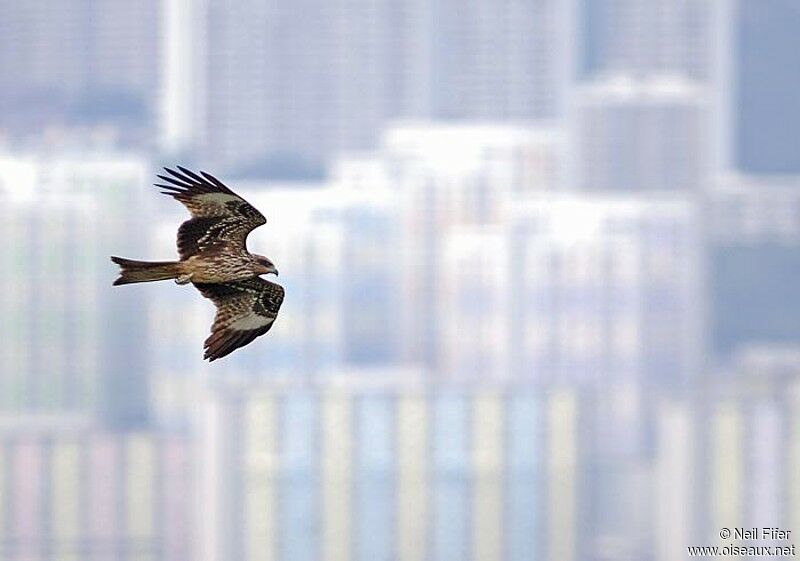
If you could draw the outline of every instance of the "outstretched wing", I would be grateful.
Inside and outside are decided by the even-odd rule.
[[[178,171],[164,168],[169,175],[157,175],[164,183],[154,184],[163,189],[162,193],[169,195],[180,202],[190,211],[192,218],[184,222],[179,228],[177,241],[179,254],[182,259],[216,248],[233,245],[237,249],[244,249],[247,236],[253,229],[266,223],[266,219],[259,211],[213,176],[201,170],[200,175],[178,165]]]
[[[284,297],[284,289],[279,285],[257,277],[218,284],[194,284],[204,297],[209,298],[215,304],[217,311],[210,335],[204,343],[204,358],[212,361],[227,355],[236,349],[249,344],[257,337],[266,333],[271,327],[276,318]]]

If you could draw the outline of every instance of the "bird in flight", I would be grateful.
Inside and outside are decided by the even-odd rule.
[[[278,271],[268,258],[248,252],[245,239],[252,230],[266,223],[266,219],[259,211],[213,176],[203,171],[198,174],[178,165],[178,171],[164,168],[168,175],[157,175],[165,183],[155,185],[184,205],[190,212],[191,218],[182,223],[178,230],[177,243],[180,261],[158,262],[139,261],[112,256],[111,260],[120,266],[120,274],[113,284],[118,285],[174,279],[177,284],[192,283],[202,295],[214,303],[217,312],[209,335],[204,344],[204,359],[216,360],[249,343],[269,330],[276,318],[284,297],[284,287],[263,279],[259,275],[272,273],[278,276]]]

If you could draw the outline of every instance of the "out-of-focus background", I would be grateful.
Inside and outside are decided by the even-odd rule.
[[[191,561],[377,561],[680,560],[690,546],[740,544],[717,538],[721,527],[776,527],[800,533],[800,6],[793,0],[0,0],[0,560]],[[163,283],[112,288],[111,254],[156,260],[175,257],[175,232],[186,211],[150,185],[159,166],[178,164],[212,172],[267,214],[269,223],[250,236],[249,246],[275,261],[288,295],[272,332],[211,366],[200,359],[214,308],[192,288]]]

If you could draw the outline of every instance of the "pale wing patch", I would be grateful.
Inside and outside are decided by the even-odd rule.
[[[237,229],[241,230],[241,234],[237,234],[236,239],[243,240],[251,230],[267,222],[264,216],[256,209],[214,177],[204,172],[199,175],[178,165],[178,171],[164,168],[167,175],[157,174],[158,178],[164,182],[154,184],[162,189],[162,193],[171,196],[187,207],[194,218],[227,216],[239,222]]]
[[[236,196],[222,193],[208,193],[206,194],[196,195],[195,198],[203,202],[219,204],[224,204],[228,202],[235,201],[242,201],[242,199]]]
[[[278,314],[283,298],[284,292],[283,288],[258,277],[216,284],[194,284],[204,296],[211,299],[217,308],[217,313],[209,336],[204,343],[204,358],[212,361],[228,355],[235,350],[249,344],[256,338],[268,332]]]
[[[246,331],[255,330],[266,326],[270,324],[275,320],[273,318],[262,316],[252,313],[251,313],[226,326],[230,329],[241,331]]]

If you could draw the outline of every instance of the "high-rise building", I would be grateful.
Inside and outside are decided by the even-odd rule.
[[[800,35],[796,32],[800,24],[800,12],[794,3],[781,0],[766,0],[756,3],[740,0],[730,0],[722,5],[728,6],[731,29],[726,61],[730,65],[729,94],[731,100],[729,110],[731,123],[727,132],[731,145],[731,167],[750,174],[800,174],[800,110],[793,94],[800,88],[800,67],[797,63],[796,53],[800,50]]]
[[[439,370],[447,380],[476,383],[519,379],[547,386],[552,383],[602,385],[629,384],[641,382],[683,385],[696,375],[700,366],[702,322],[699,232],[695,207],[686,199],[665,197],[660,199],[626,199],[545,194],[527,200],[509,202],[508,216],[502,225],[452,228],[445,236],[440,261],[436,313],[442,319],[436,338]]]
[[[420,0],[401,2],[359,0],[355,2],[310,0],[269,2],[221,1],[211,0],[194,6],[173,0],[168,5],[167,45],[176,66],[188,65],[204,98],[197,104],[196,91],[169,80],[167,111],[180,112],[194,105],[195,151],[221,173],[261,176],[320,176],[327,160],[346,151],[375,147],[382,127],[389,119],[428,115],[428,28],[427,3]],[[180,20],[185,13],[197,28],[193,29]],[[173,129],[167,144],[182,136]],[[192,121],[184,114],[183,124]]]
[[[454,1],[320,0],[257,2],[208,0],[200,3],[168,0],[166,14],[166,69],[164,145],[173,149],[193,151],[222,173],[257,176],[318,176],[332,159],[353,150],[376,149],[387,124],[396,119],[429,118],[511,122],[552,122],[566,114],[566,90],[573,77],[573,2],[515,2],[499,5],[489,0]]]
[[[43,133],[50,128],[64,129],[100,127],[111,128],[121,142],[147,146],[151,145],[157,113],[159,36],[159,3],[155,0],[137,2],[80,0],[66,0],[55,4],[46,0],[23,2],[5,0],[0,3],[0,128],[11,138],[34,144],[41,143]]]
[[[711,0],[685,0],[677,2],[669,0],[579,0],[582,7],[584,37],[582,54],[584,72],[589,74],[610,73],[629,73],[640,77],[656,74],[676,75],[699,80],[709,80],[713,72],[716,24],[719,7]]]
[[[443,320],[438,325],[437,341],[439,346],[439,368],[443,377],[452,382],[475,384],[495,384],[509,379],[511,374],[510,352],[511,332],[510,290],[513,267],[511,260],[509,238],[504,226],[466,226],[453,228],[444,236],[440,261],[441,266],[435,289],[439,292],[434,295],[437,306],[433,313]]]
[[[574,546],[579,519],[581,459],[578,453],[580,404],[573,393],[564,391],[551,395],[522,391],[445,389],[439,392],[426,391],[423,378],[413,370],[361,373],[346,370],[320,384],[256,385],[234,391],[209,393],[203,400],[199,481],[203,499],[198,530],[199,559],[210,561],[233,558],[249,561],[268,558],[315,559],[396,559],[400,561],[449,560],[466,557],[491,561],[530,559],[532,552],[551,551],[547,559],[578,559]]]
[[[715,190],[708,196],[709,266],[709,287],[710,335],[717,358],[725,362],[741,347],[753,344],[790,344],[800,339],[800,290],[794,280],[800,272],[800,186],[797,177],[729,175],[717,179]]]
[[[147,165],[137,158],[108,155],[77,157],[6,156],[0,160],[0,194],[3,198],[0,229],[9,242],[0,250],[2,290],[3,337],[0,343],[1,392],[0,409],[10,412],[79,412],[102,415],[108,422],[124,425],[137,424],[146,420],[145,316],[136,292],[112,292],[113,266],[107,259],[110,254],[141,250],[141,238],[131,234],[141,226],[142,197]]]
[[[702,454],[692,436],[698,432],[698,421],[688,403],[678,400],[666,400],[658,405],[656,426],[654,431],[657,445],[654,461],[654,483],[655,499],[660,507],[653,512],[654,544],[658,559],[668,561],[683,559],[686,555],[686,543],[700,543],[703,529],[699,523],[703,512],[698,506],[701,496],[697,465],[702,465],[698,458]]]
[[[730,173],[716,178],[713,191],[708,193],[707,201],[709,215],[708,230],[712,241],[717,244],[738,244],[751,246],[769,242],[788,246],[800,244],[800,176],[782,175],[771,176]]]
[[[161,5],[161,63],[159,69],[159,114],[158,145],[165,154],[185,157],[198,149],[198,133],[204,129],[204,115],[208,84],[205,79],[205,69],[202,63],[205,56],[206,37],[205,32],[206,0],[162,0]]]
[[[439,358],[439,305],[443,244],[450,229],[459,226],[482,226],[503,223],[505,203],[515,197],[521,198],[536,192],[558,190],[561,185],[562,138],[552,130],[498,125],[434,125],[417,123],[397,126],[387,132],[378,157],[384,161],[391,187],[400,196],[402,244],[401,249],[402,310],[401,349],[403,359],[435,367]]]
[[[131,559],[171,561],[190,561],[192,544],[192,459],[187,438],[177,435],[161,435],[149,432],[115,433],[96,429],[63,416],[53,417],[39,423],[21,415],[12,424],[4,423],[0,428],[0,496],[3,506],[0,522],[0,555],[4,559],[83,559],[95,561],[118,561]]]
[[[513,206],[509,220],[510,250],[509,295],[511,358],[514,378],[538,382],[613,386],[635,383],[681,387],[698,375],[703,351],[702,277],[700,271],[700,232],[696,206],[684,197],[590,197],[575,195],[541,196]]]
[[[799,463],[794,451],[800,437],[796,415],[800,366],[797,347],[754,347],[742,353],[708,385],[711,391],[684,399],[664,398],[655,407],[657,428],[653,445],[655,464],[654,482],[659,506],[654,512],[652,520],[659,560],[686,559],[686,546],[679,547],[673,538],[677,535],[686,543],[712,543],[719,538],[720,523],[734,526],[758,524],[755,520],[767,520],[770,527],[788,526],[797,518],[796,495],[787,490],[788,475]],[[751,542],[757,545],[789,545],[762,538],[760,532]]]
[[[768,527],[783,527],[797,519],[796,495],[787,492],[785,485],[791,478],[788,474],[797,468],[798,459],[794,451],[800,439],[796,415],[800,364],[797,346],[761,345],[741,352],[721,371],[705,401],[703,407],[709,450],[702,452],[699,459],[708,461],[705,473],[712,483],[701,495],[710,523],[699,526],[708,538],[715,535],[722,520],[731,520],[732,527],[753,525],[756,519],[768,520]],[[774,543],[760,534],[753,541],[760,546]]]
[[[342,277],[341,287],[342,309],[346,314],[341,318],[343,362],[351,365],[372,366],[396,363],[399,357],[399,317],[402,306],[400,277],[397,273],[401,245],[400,214],[398,210],[398,193],[390,189],[387,174],[382,162],[373,158],[350,157],[339,161],[333,168],[330,181],[330,198],[337,203],[319,214],[316,220],[338,226],[342,233]]]
[[[786,499],[798,461],[794,448],[800,441],[796,414],[798,373],[796,352],[778,360],[785,375],[720,385],[700,407],[684,395],[660,396],[643,409],[635,405],[644,393],[622,388],[591,393],[557,385],[544,391],[518,386],[472,389],[443,387],[431,392],[420,372],[343,372],[319,384],[256,384],[234,390],[206,392],[200,403],[197,526],[196,557],[205,561],[223,560],[396,558],[400,561],[473,559],[523,561],[534,555],[547,560],[640,559],[648,554],[666,561],[685,559],[687,544],[713,543],[726,519],[747,528],[763,515],[773,527],[786,528],[797,515],[795,503]],[[669,530],[688,541],[678,545],[667,539]],[[654,508],[649,494],[657,495],[660,507]],[[748,359],[760,366],[763,375],[764,359]],[[792,448],[779,447],[777,442],[792,442]]]
[[[729,168],[731,161],[730,139],[733,131],[731,116],[733,75],[731,61],[735,45],[730,0],[582,0],[580,74],[585,83],[577,87],[571,100],[572,138],[571,183],[582,189],[619,190],[676,190],[706,188],[709,172]]]
[[[490,0],[432,0],[432,73],[429,79],[432,99],[432,114],[435,118],[502,121],[552,121],[565,116],[567,89],[575,78],[575,35],[577,31],[577,5],[573,0],[557,2],[542,0],[497,3]]]
[[[710,102],[707,89],[699,82],[665,76],[644,80],[622,75],[586,83],[575,93],[575,110],[572,134],[574,152],[570,161],[576,187],[585,191],[699,191],[708,187],[714,153],[712,144]]]

